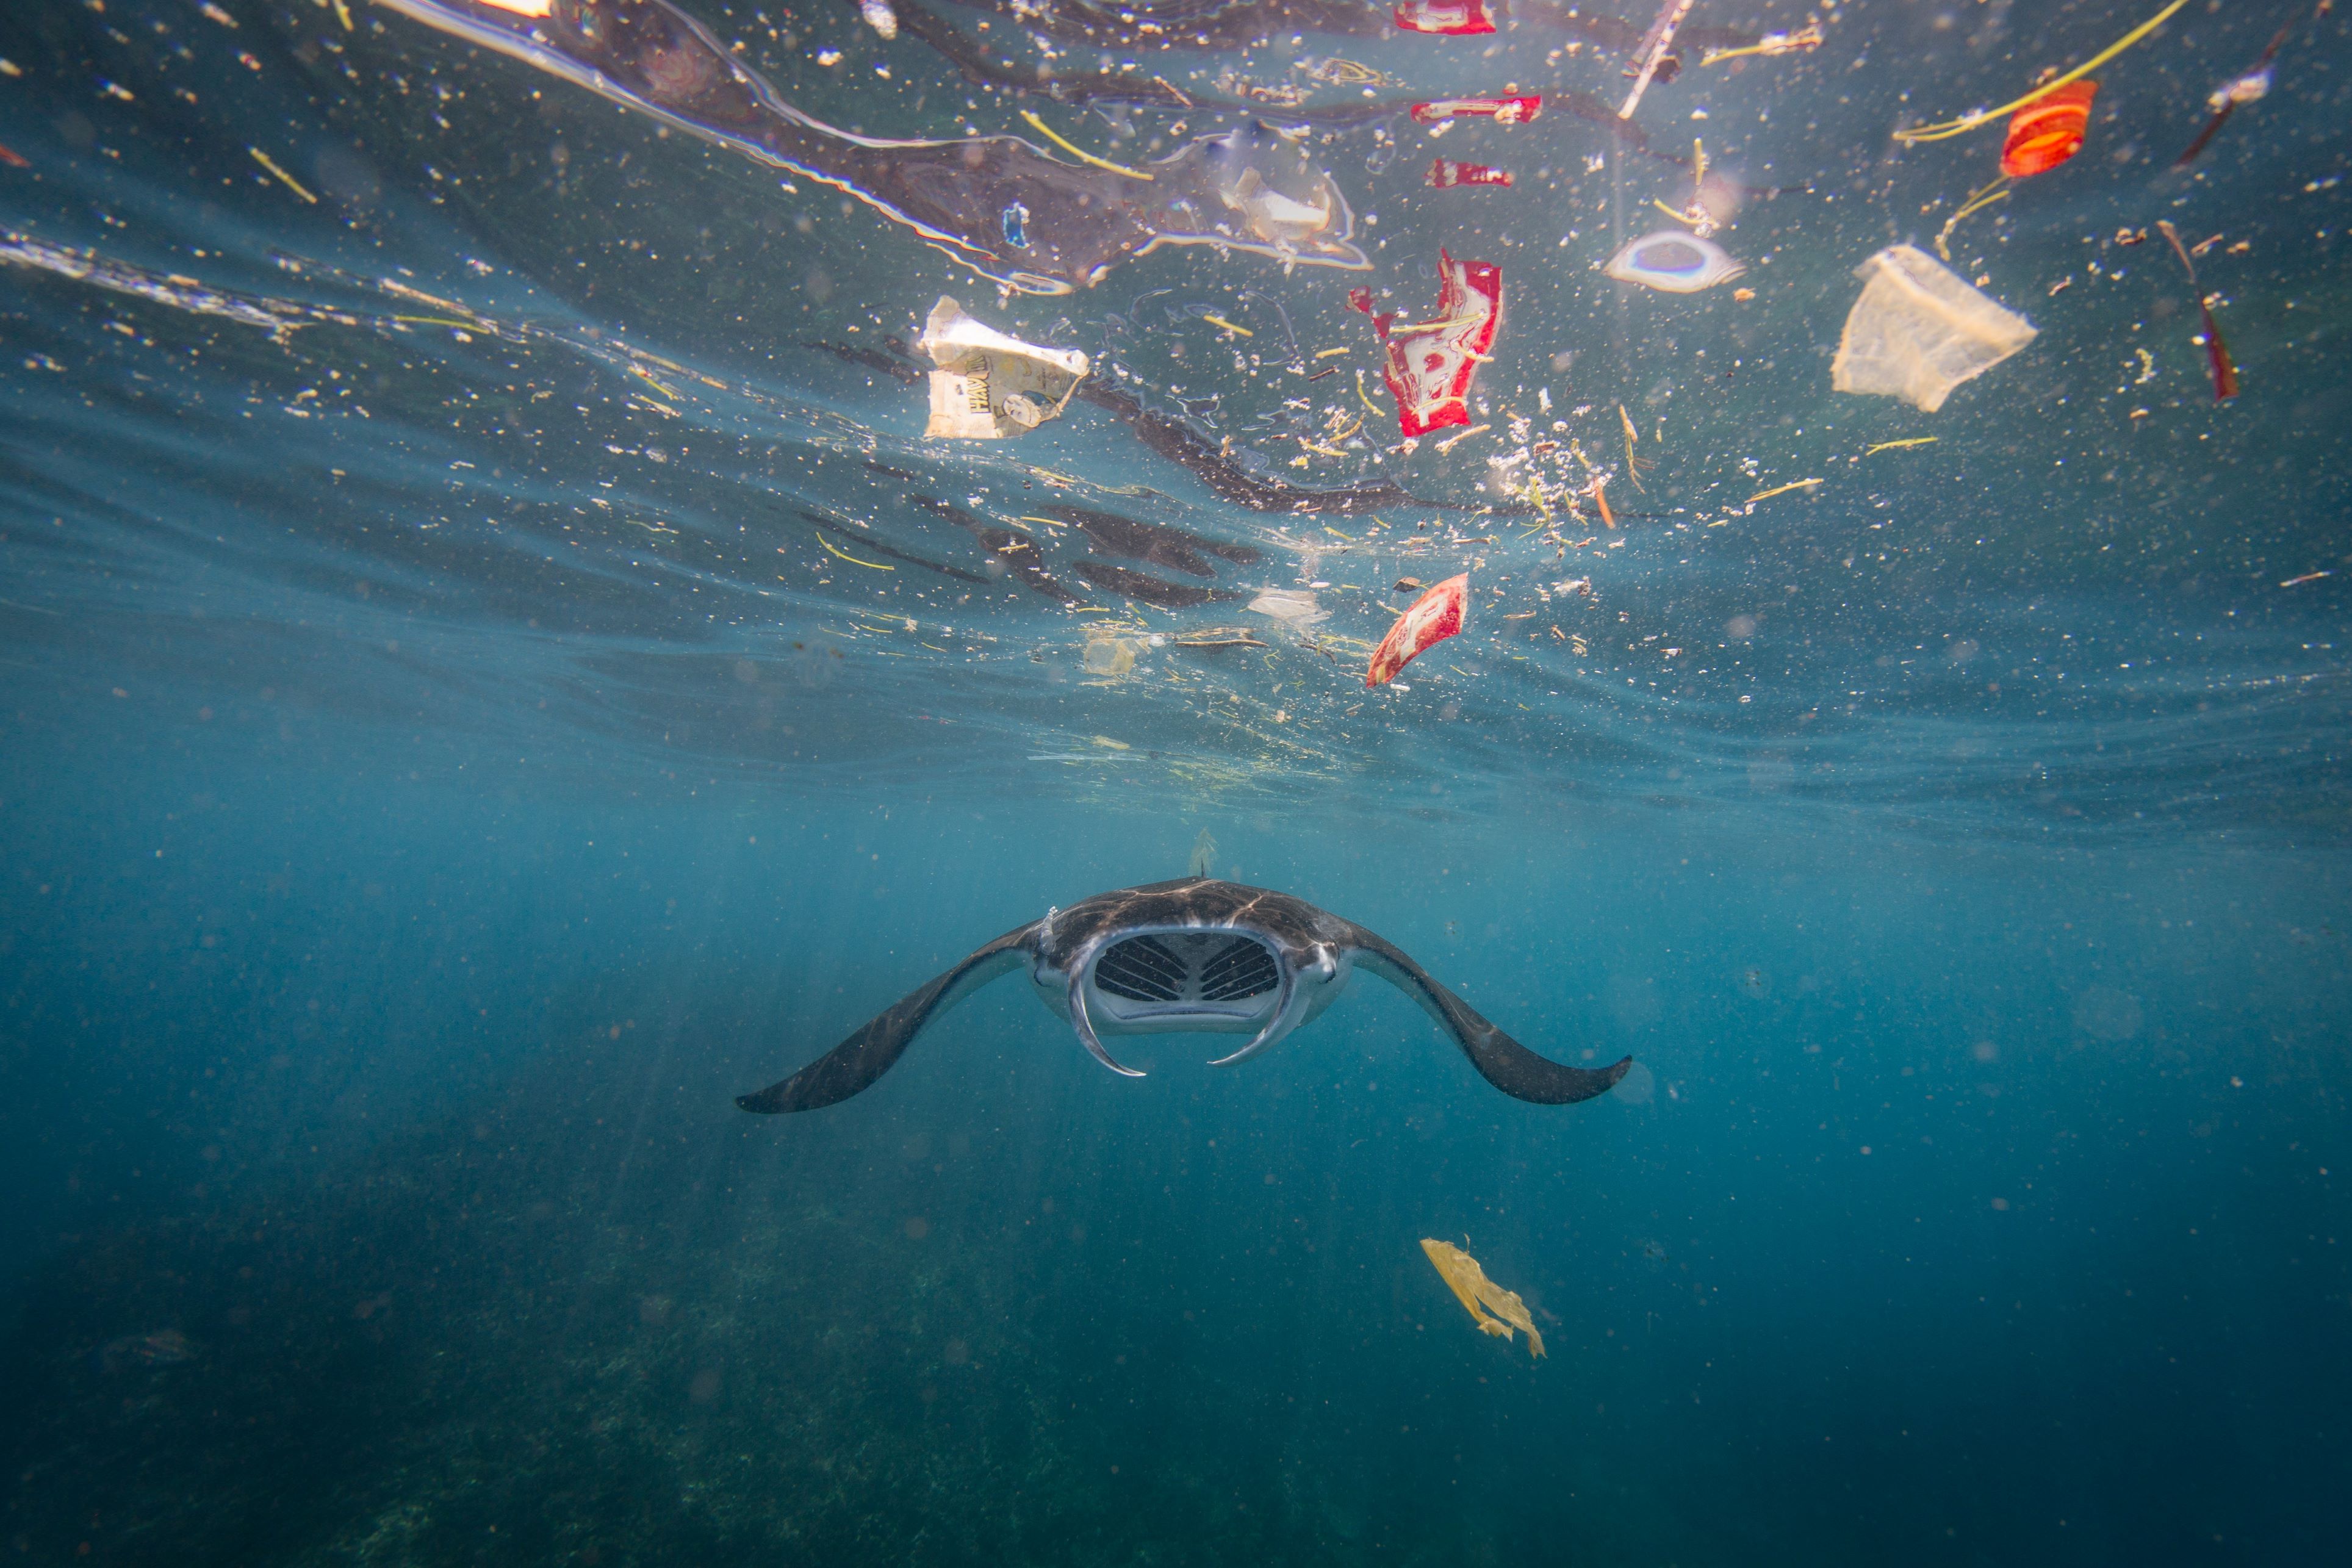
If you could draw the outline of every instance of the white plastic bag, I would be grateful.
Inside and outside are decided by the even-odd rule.
[[[992,439],[1025,434],[1063,413],[1076,385],[1090,372],[1090,362],[1083,351],[1049,349],[1011,338],[966,315],[954,299],[942,296],[934,306],[918,345],[937,366],[929,374],[929,413],[926,434],[938,438]]]
[[[1918,249],[1899,244],[1876,253],[1855,270],[1866,286],[1848,315],[1832,371],[1834,389],[1840,392],[1896,396],[1930,414],[1938,410],[1953,388],[2021,351],[2036,334],[2036,329]]]

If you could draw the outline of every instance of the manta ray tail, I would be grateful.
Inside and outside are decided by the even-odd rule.
[[[758,1092],[738,1097],[736,1103],[744,1110],[763,1114],[802,1111],[830,1106],[862,1091],[888,1070],[925,1025],[986,984],[1019,966],[1024,956],[1024,945],[1035,928],[1034,921],[994,940],[875,1017],[823,1057],[782,1081]]]
[[[1572,1103],[1596,1097],[1615,1086],[1633,1065],[1630,1056],[1600,1069],[1580,1068],[1552,1061],[1526,1048],[1433,979],[1406,954],[1373,933],[1358,927],[1351,932],[1357,963],[1412,996],[1454,1040],[1479,1073],[1494,1087],[1518,1100],[1541,1104]]]

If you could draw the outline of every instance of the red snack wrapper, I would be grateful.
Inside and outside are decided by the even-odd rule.
[[[1470,424],[1466,397],[1479,361],[1487,357],[1498,330],[1501,303],[1501,268],[1496,265],[1475,261],[1457,262],[1441,248],[1441,290],[1434,315],[1426,322],[1394,325],[1397,312],[1375,313],[1370,289],[1351,289],[1349,305],[1369,315],[1387,353],[1382,375],[1397,405],[1401,434],[1412,438],[1440,427]]]
[[[2084,143],[2092,105],[2099,88],[2095,81],[2085,79],[2071,83],[2035,100],[2011,117],[2000,161],[2001,172],[2012,177],[2030,177],[2053,168],[2072,158]]]
[[[1395,26],[1402,30],[1431,35],[1465,36],[1491,34],[1497,31],[1482,0],[1405,0],[1392,8]]]
[[[1510,187],[1515,180],[1508,171],[1479,164],[1438,158],[1433,161],[1427,173],[1427,184],[1433,188],[1448,188],[1459,185],[1476,185]]]
[[[1465,624],[1468,577],[1465,573],[1433,585],[1402,614],[1372,654],[1364,682],[1368,689],[1388,683],[1414,658],[1440,641],[1459,634]]]
[[[1538,117],[1542,104],[1540,94],[1496,99],[1447,99],[1412,104],[1410,112],[1414,121],[1424,125],[1457,117],[1488,117],[1504,125],[1525,123]]]

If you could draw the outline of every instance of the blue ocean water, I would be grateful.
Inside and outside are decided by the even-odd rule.
[[[397,5],[40,0],[0,14],[0,842],[2,1551],[26,1563],[2336,1563],[2347,1467],[2346,741],[2343,19],[2300,6],[2193,5],[2104,68],[2083,151],[1948,231],[1952,268],[2039,331],[1935,410],[1832,390],[1832,362],[1871,254],[1937,237],[1996,170],[2004,121],[1906,147],[1895,131],[1999,104],[2147,19],[2104,6],[1696,6],[1673,74],[1612,128],[1646,18],[1495,6],[1492,36],[1402,35],[1379,7],[894,4],[890,40],[852,5],[404,0]],[[1296,894],[1384,935],[1532,1050],[1629,1076],[1580,1105],[1498,1094],[1418,1007],[1369,977],[1266,1055],[1224,1068],[1217,1035],[1120,1039],[1139,1080],[1105,1073],[1018,979],[976,994],[851,1101],[773,1119],[735,1109],[988,939],[1098,891],[1181,876],[1202,853],[1217,877]],[[760,154],[728,71],[869,141],[1022,135],[1143,172],[1230,130],[1295,194],[1308,165],[1344,197],[1360,269],[1225,244],[1163,244],[1064,294],[1002,292],[950,239],[1046,253],[1111,231],[1039,199],[927,236],[881,212],[906,150]],[[942,293],[998,331],[1093,355],[1090,381],[1192,438],[1190,468],[1100,401],[992,443],[929,439],[914,338]],[[1461,426],[1405,447],[1355,289],[1426,321],[1441,247],[1502,267],[1506,304]],[[1599,271],[1696,194],[1740,278],[1676,296]],[[1469,625],[1372,691],[1363,664],[1411,589],[1468,573]],[[1449,1239],[1524,1300],[1548,1352],[1479,1333],[1423,1254]],[[667,119],[532,44],[576,23],[677,45],[635,61]],[[2285,27],[2271,79],[2183,169],[2208,100]],[[1416,122],[1412,100],[1544,92],[1534,123]],[[1511,188],[1426,187],[1436,156],[1511,167]],[[2242,389],[2217,404],[2200,303],[2226,334]],[[1812,22],[1819,47],[1706,59]]]

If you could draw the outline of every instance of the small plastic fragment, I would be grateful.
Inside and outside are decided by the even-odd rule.
[[[1435,644],[1461,633],[1465,615],[1468,576],[1465,573],[1432,586],[1401,615],[1371,655],[1365,679],[1367,689],[1390,682],[1408,662]]]
[[[1623,72],[1635,82],[1617,116],[1622,120],[1630,119],[1653,79],[1669,81],[1679,70],[1679,59],[1668,53],[1675,32],[1691,7],[1694,0],[1665,0]]]
[[[1285,249],[1316,237],[1332,225],[1334,218],[1333,193],[1325,191],[1321,204],[1312,206],[1283,194],[1266,182],[1255,167],[1246,167],[1232,185],[1220,185],[1219,197],[1227,208],[1243,214],[1254,237]]]
[[[2000,160],[2001,172],[2012,177],[2026,177],[2044,173],[2071,159],[2084,144],[2090,110],[2099,87],[2095,81],[2084,79],[2066,84],[2016,110],[2010,121]]]
[[[1432,188],[1449,188],[1459,185],[1510,187],[1515,182],[1510,171],[1437,157],[1427,171],[1426,184]]]
[[[1384,379],[1397,407],[1401,434],[1412,438],[1442,426],[1469,425],[1467,396],[1478,363],[1488,356],[1496,334],[1501,309],[1502,276],[1499,266],[1477,261],[1458,262],[1440,249],[1441,290],[1433,317],[1426,322],[1397,323],[1395,312],[1375,313],[1370,289],[1350,290],[1349,305],[1369,315],[1385,350]]]
[[[1260,593],[1245,606],[1247,610],[1300,627],[1315,625],[1328,619],[1329,612],[1320,608],[1313,592],[1269,589]]]
[[[1090,360],[1082,351],[1045,348],[1009,337],[968,316],[953,298],[940,296],[916,346],[929,356],[937,368],[929,372],[929,415],[926,436],[964,439],[991,439],[1025,434],[1062,414],[1076,386],[1090,372]]]
[[[1854,271],[1866,284],[1847,318],[1832,369],[1833,387],[1841,392],[1896,396],[1928,413],[1939,409],[1953,388],[2016,353],[2038,334],[2029,321],[1981,293],[1927,254],[1908,246],[1894,246],[1874,254]]]
[[[1539,94],[1500,98],[1474,98],[1437,100],[1413,103],[1409,110],[1415,122],[1429,124],[1459,117],[1486,117],[1504,126],[1530,122],[1538,116],[1543,100]]]
[[[1491,34],[1497,31],[1483,0],[1403,0],[1391,10],[1395,25],[1399,30],[1425,34],[1459,37]]]
[[[1548,1354],[1523,1300],[1516,1293],[1503,1289],[1486,1278],[1477,1261],[1463,1250],[1441,1240],[1425,1237],[1421,1244],[1436,1270],[1470,1313],[1482,1333],[1510,1340],[1514,1327],[1528,1333],[1531,1360]]]
[[[899,23],[889,0],[859,0],[859,8],[862,17],[872,29],[885,40],[893,40],[898,37]]]
[[[1748,268],[1717,244],[1696,234],[1660,229],[1622,247],[1603,268],[1607,277],[1671,293],[1695,293],[1743,275]]]
[[[1139,639],[1121,633],[1110,626],[1097,625],[1087,627],[1087,639],[1082,654],[1082,667],[1088,675],[1103,678],[1118,678],[1130,673],[1144,645]]]

